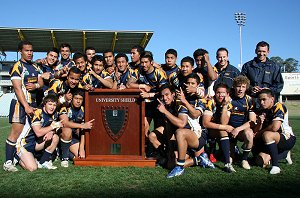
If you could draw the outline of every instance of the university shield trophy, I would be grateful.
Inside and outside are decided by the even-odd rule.
[[[80,166],[125,166],[148,167],[155,167],[155,160],[145,159],[145,146],[144,127],[145,105],[138,94],[140,94],[139,90],[133,89],[118,90],[102,89],[96,89],[94,92],[85,92],[85,120],[95,119],[93,128],[90,130],[85,132],[85,142],[86,158],[82,159],[75,159],[73,164]]]

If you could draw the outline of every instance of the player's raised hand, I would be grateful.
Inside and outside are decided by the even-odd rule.
[[[159,99],[157,99],[158,103],[159,103],[157,107],[158,110],[162,113],[164,113],[166,110],[165,106],[161,100]]]

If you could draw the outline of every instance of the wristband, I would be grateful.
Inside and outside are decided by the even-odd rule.
[[[151,98],[155,96],[155,93],[149,93],[149,98]]]
[[[60,128],[60,124],[61,123],[57,122],[54,121],[50,126],[54,129],[52,130]]]
[[[204,92],[202,88],[201,87],[197,87],[196,93],[198,97],[199,96],[201,99],[204,95]]]
[[[35,83],[35,88],[37,89],[41,88],[40,87],[39,83]]]
[[[59,101],[61,104],[65,103],[66,101],[64,97],[64,96],[60,98]]]

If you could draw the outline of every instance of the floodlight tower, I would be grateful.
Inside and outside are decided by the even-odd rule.
[[[240,35],[240,69],[242,66],[242,26],[245,26],[246,19],[246,15],[245,13],[237,12],[239,13],[235,13],[235,19],[239,27]]]

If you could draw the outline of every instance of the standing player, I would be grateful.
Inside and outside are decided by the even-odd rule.
[[[57,78],[61,78],[65,79],[68,73],[68,70],[75,65],[75,64],[71,58],[71,46],[67,43],[61,43],[59,50],[60,48],[61,59],[59,63],[55,69],[57,72],[55,73],[55,77]]]
[[[210,62],[209,54],[207,50],[201,48],[194,51],[193,56],[194,59],[197,66],[193,71],[195,73],[201,74],[201,75],[203,78],[204,85],[205,91],[208,97],[212,97],[214,95],[212,90],[212,86],[213,81],[217,79],[217,70],[215,66],[214,68]]]
[[[43,88],[38,90],[37,99],[37,105],[39,106],[41,103],[44,96],[44,92],[49,88],[49,83],[55,76],[55,67],[57,66],[59,54],[59,50],[56,48],[51,48],[47,53],[47,54],[45,59],[41,59],[39,65],[41,68],[43,72],[42,76],[44,83],[44,84]]]
[[[172,73],[169,77],[169,83],[173,86],[178,90],[181,88],[186,90],[187,93],[195,93],[198,97],[199,98],[203,98],[205,94],[204,91],[205,93],[203,82],[201,81],[199,86],[195,87],[187,85],[184,85],[184,81],[186,80],[186,77],[192,73],[193,73],[194,61],[192,57],[187,56],[182,59],[181,62],[180,72],[178,73]]]
[[[264,41],[260,41],[256,46],[255,52],[257,56],[253,60],[249,61],[242,66],[241,74],[247,76],[250,81],[250,91],[249,95],[256,98],[258,94],[263,88],[267,88],[271,89],[275,96],[275,101],[277,101],[279,95],[283,87],[284,82],[281,73],[281,67],[277,64],[268,58],[270,51],[270,45]]]
[[[113,51],[109,49],[103,52],[103,56],[105,61],[105,69],[112,77],[113,78],[114,78],[116,65],[115,64],[115,58],[114,51]]]
[[[123,53],[120,53],[116,55],[115,60],[117,67],[117,69],[115,73],[115,79],[113,88],[116,89],[125,89],[126,87],[126,85],[131,76],[135,76],[137,71],[132,69],[128,66],[128,59],[127,55]]]
[[[96,51],[94,47],[87,47],[85,50],[85,54],[87,57],[87,63],[88,61],[87,66],[87,67],[89,70],[92,66],[92,62],[91,64],[92,61],[92,58],[96,55]]]
[[[113,86],[113,80],[112,78],[107,71],[104,70],[104,60],[103,56],[99,55],[95,55],[92,59],[91,63],[92,65],[92,67],[90,68],[88,73],[84,76],[82,81],[81,83],[85,88],[85,90],[92,90],[96,88],[112,88]]]
[[[144,49],[143,47],[139,45],[136,45],[131,48],[131,62],[129,63],[129,67],[134,70],[137,69],[139,69],[141,65],[141,57],[144,53]]]
[[[218,49],[216,53],[216,57],[218,62],[214,65],[217,70],[218,77],[214,83],[214,87],[215,86],[220,83],[226,84],[229,88],[232,88],[233,81],[235,77],[237,77],[240,73],[240,71],[235,67],[229,63],[228,55],[228,51],[226,48],[222,47]]]
[[[177,75],[179,73],[180,69],[176,63],[177,59],[177,51],[174,49],[168,49],[165,53],[165,64],[162,64],[161,67],[165,72],[168,80],[171,75]],[[174,73],[176,74],[173,74]]]
[[[41,76],[42,72],[40,68],[36,65],[32,63],[33,53],[33,49],[32,44],[28,41],[21,41],[18,46],[19,53],[21,54],[21,59],[16,63],[15,63],[10,72],[11,79],[14,91],[15,91],[15,98],[11,101],[9,117],[9,121],[11,124],[11,131],[6,141],[6,161],[3,166],[4,170],[14,172],[18,170],[12,163],[15,150],[16,142],[19,136],[23,129],[27,115],[30,119],[34,115],[34,111],[36,107],[36,96],[37,90],[43,86],[43,80]]]
[[[145,121],[145,135],[148,136],[149,125],[154,117],[155,119],[156,117],[156,111],[157,101],[154,99],[156,94],[158,91],[159,87],[167,82],[166,78],[165,73],[158,69],[153,66],[153,57],[149,55],[143,55],[141,58],[141,67],[138,71],[138,72],[137,76],[132,76],[128,81],[126,86],[129,88],[133,88],[137,89],[138,87],[141,91],[140,96],[145,99],[146,99],[146,108],[145,112],[146,116]],[[154,120],[154,123],[156,123],[156,120]]]

